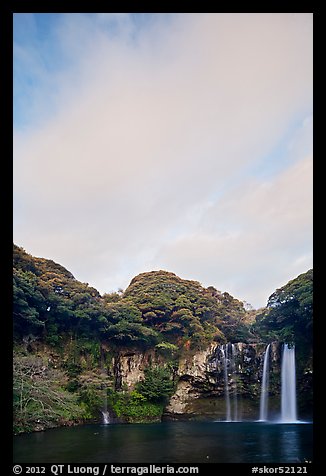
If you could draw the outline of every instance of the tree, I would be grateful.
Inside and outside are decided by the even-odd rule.
[[[165,271],[154,271],[140,274],[133,279],[124,293],[121,289],[117,293],[105,294],[101,297],[97,290],[84,283],[77,281],[71,273],[62,266],[50,260],[32,257],[19,247],[14,246],[14,335],[18,340],[30,334],[40,337],[43,341],[53,346],[59,346],[68,338],[75,341],[82,338],[105,340],[120,346],[137,346],[141,347],[154,345],[163,340],[182,347],[196,349],[206,345],[213,340],[217,342],[244,340],[249,336],[248,326],[245,321],[246,313],[242,303],[226,293],[222,293],[213,287],[203,288],[199,282],[181,279],[173,273]]]
[[[113,343],[118,344],[125,346],[131,346],[140,345],[148,347],[156,344],[158,340],[158,334],[152,329],[146,327],[139,323],[131,322],[127,320],[123,319],[115,324],[109,325],[106,330],[105,334],[109,341]]]
[[[166,402],[174,392],[174,383],[171,378],[171,371],[166,367],[162,367],[159,366],[155,367],[149,367],[144,370],[145,378],[140,382],[136,386],[136,390],[140,392],[148,401],[158,403],[166,403]]]
[[[63,389],[59,383],[64,380],[63,373],[58,370],[47,367],[42,359],[32,356],[15,356],[13,362],[13,393],[14,415],[14,426],[15,432],[32,430],[39,425],[44,428],[53,426],[57,422],[64,422],[73,419],[77,420],[83,418],[84,414],[82,408],[78,406],[76,397]]]
[[[159,332],[165,340],[180,344],[180,338],[194,347],[207,342],[208,334],[206,330],[205,322],[211,321],[209,338],[220,337],[221,333],[214,320],[217,315],[217,311],[219,304],[216,298],[196,281],[186,280],[180,278],[173,273],[161,270],[140,274],[133,279],[124,293],[123,298],[127,298],[133,301],[141,312],[144,323]]]
[[[40,334],[44,328],[44,322],[41,316],[42,312],[45,311],[45,302],[44,298],[37,288],[37,280],[35,275],[31,271],[14,270],[13,279],[13,295],[14,301],[13,305],[14,323],[14,330],[15,334],[21,337],[30,333]]]
[[[268,299],[267,308],[256,318],[256,329],[261,333],[266,333],[271,332],[279,336],[280,340],[302,345],[312,345],[313,304],[313,271],[312,269],[290,281],[284,286],[276,290]]]

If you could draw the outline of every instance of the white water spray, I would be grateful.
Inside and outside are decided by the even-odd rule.
[[[281,422],[286,423],[297,422],[296,394],[296,379],[295,356],[295,347],[289,348],[288,344],[284,344],[282,363],[281,374]]]
[[[102,415],[102,423],[105,425],[107,425],[111,423],[110,418],[110,414],[108,410],[108,406],[107,385],[106,382],[103,387],[104,392],[103,407],[101,411]],[[106,376],[106,374],[103,362],[102,363],[102,372],[104,375],[105,378]]]
[[[224,344],[221,349],[222,354],[223,358],[224,374],[225,396],[226,410],[226,421],[231,421],[231,416],[230,399],[228,383],[228,368],[227,370],[228,362],[228,347],[226,343],[224,347]]]
[[[234,393],[233,397],[234,415],[234,421],[239,421],[238,412],[238,402],[237,391],[236,370],[236,346],[232,343],[231,364],[232,376],[234,383]]]
[[[270,345],[269,343],[265,351],[263,369],[262,385],[261,389],[260,404],[260,412],[259,421],[266,421],[268,416],[268,398],[269,376],[269,357]]]
[[[110,412],[102,410],[104,411],[101,411],[103,419],[103,424],[108,425],[106,424],[110,424],[110,418],[109,413]]]

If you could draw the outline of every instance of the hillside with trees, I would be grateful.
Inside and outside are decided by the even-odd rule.
[[[212,343],[222,344],[228,342],[267,342],[273,339],[294,342],[305,353],[312,345],[312,269],[273,293],[264,309],[255,311],[226,292],[222,292],[211,286],[206,288],[196,281],[182,279],[173,273],[161,270],[142,273],[135,277],[125,291],[101,295],[95,288],[80,282],[64,267],[48,259],[34,257],[14,244],[13,260],[14,409],[16,433],[98,419],[104,400],[122,421],[151,421],[161,417],[165,405],[175,389],[178,360],[182,355],[199,351]],[[131,392],[121,386],[117,374],[119,356],[135,350],[154,354],[161,365],[148,365],[141,380]]]
[[[221,292],[212,287],[204,288],[199,282],[181,279],[173,273],[165,271],[154,271],[137,275],[124,292],[100,295],[97,290],[84,283],[77,281],[72,274],[63,267],[50,260],[32,257],[19,247],[14,246],[14,337],[18,340],[29,334],[47,343],[55,345],[69,336],[73,339],[86,338],[107,342],[113,345],[150,347],[164,341],[188,347],[199,347],[213,340],[223,342],[241,338],[245,339],[251,336],[246,322],[247,314],[243,303],[226,292]]]

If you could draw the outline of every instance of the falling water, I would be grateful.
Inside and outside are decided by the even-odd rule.
[[[289,348],[288,344],[284,344],[282,364],[281,373],[281,422],[297,422],[296,396],[296,380],[295,357],[295,347]]]
[[[259,420],[261,421],[265,421],[267,420],[268,412],[268,397],[269,375],[269,356],[270,344],[268,344],[265,352],[263,368],[262,386],[261,390],[260,403],[260,415]]]
[[[108,396],[107,394],[108,388],[106,383],[105,382],[102,388],[103,388],[104,392],[103,407],[101,411],[102,415],[102,423],[106,425],[111,423],[110,419],[110,415],[108,409]],[[106,376],[106,374],[105,369],[103,364],[102,366],[102,372],[104,375],[105,378]]]
[[[236,348],[234,344],[232,344],[231,360],[231,364],[232,376],[234,383],[234,392],[233,396],[234,414],[234,421],[238,421],[238,405],[237,390],[236,371]]]
[[[107,393],[107,387],[105,386],[104,400],[103,409],[101,410],[103,423],[104,425],[110,424],[110,415],[108,410]]]
[[[110,424],[110,416],[108,411],[107,396],[107,388],[106,385],[104,389],[105,391],[104,396],[103,409],[101,410],[103,422],[104,425]]]
[[[222,354],[223,358],[224,374],[225,396],[226,410],[226,421],[231,421],[231,416],[230,399],[228,381],[228,368],[227,370],[228,362],[228,346],[226,343],[224,347],[224,344],[221,349]]]
[[[103,424],[108,425],[106,424],[110,424],[110,419],[109,412],[104,410],[101,411],[103,419]]]

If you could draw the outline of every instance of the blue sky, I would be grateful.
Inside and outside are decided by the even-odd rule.
[[[14,14],[14,241],[32,254],[56,260],[70,270],[76,278],[93,286],[103,293],[126,287],[135,274],[154,269],[167,269],[186,279],[196,279],[205,286],[212,285],[258,307],[263,306],[273,291],[312,266],[312,14],[29,14]]]

